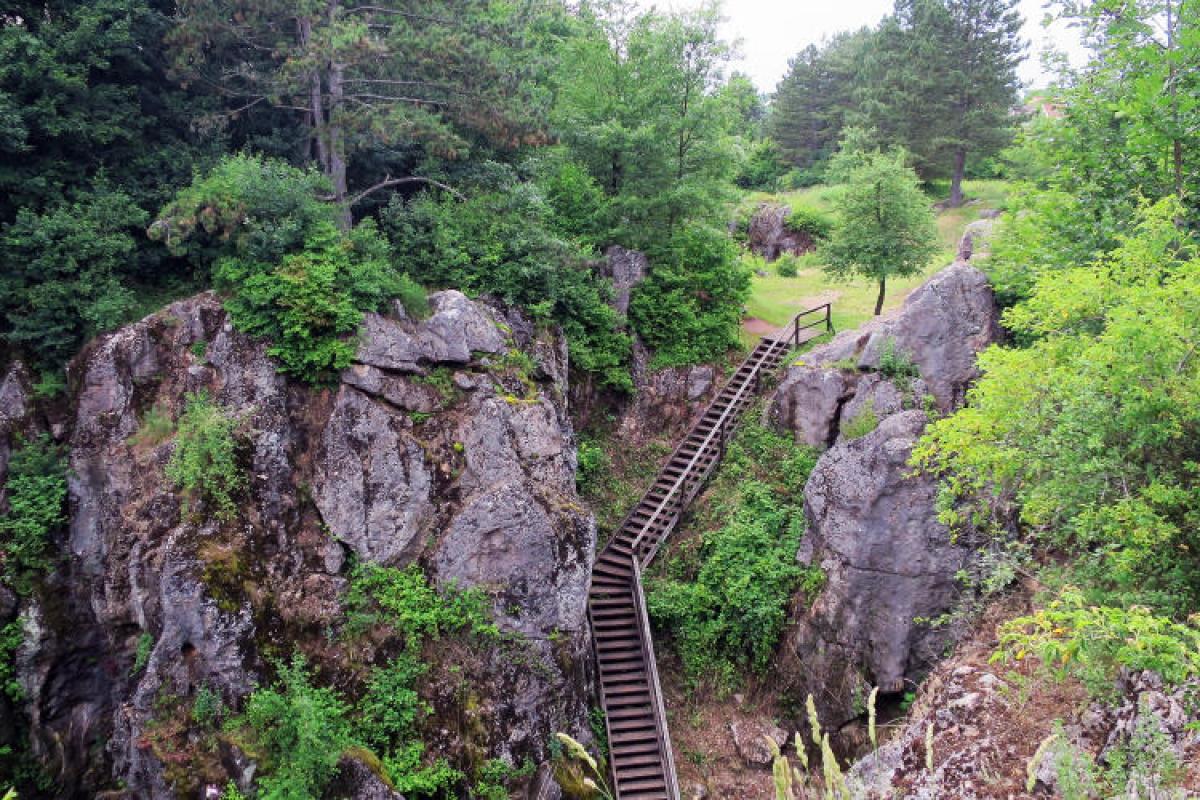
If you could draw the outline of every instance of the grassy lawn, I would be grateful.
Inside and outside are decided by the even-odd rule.
[[[832,301],[834,326],[839,331],[856,327],[872,317],[878,286],[865,280],[837,281],[827,276],[819,265],[805,265],[794,278],[781,277],[774,273],[773,265],[755,265],[768,272],[766,277],[754,275],[752,279],[752,293],[746,305],[747,315],[780,327],[788,323],[797,312],[823,303]],[[938,213],[937,225],[942,247],[922,275],[888,281],[884,312],[900,306],[907,295],[931,274],[952,261],[964,227],[978,218],[981,210],[1002,207],[1008,188],[1004,181],[964,181],[964,190],[969,201],[978,198],[979,202]],[[762,201],[798,203],[828,210],[835,187],[819,186],[775,195],[757,193],[747,196],[739,206],[755,207]],[[743,330],[742,339],[748,346],[759,337]]]

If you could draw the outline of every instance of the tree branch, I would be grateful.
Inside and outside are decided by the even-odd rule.
[[[413,183],[420,183],[430,185],[444,190],[460,201],[465,201],[466,197],[447,184],[429,178],[418,176],[412,176],[400,178],[393,178],[389,175],[383,180],[348,199],[348,205],[352,207],[360,202],[368,196],[378,191],[396,186]]]

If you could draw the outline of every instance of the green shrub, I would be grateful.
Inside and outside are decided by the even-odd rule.
[[[831,215],[815,207],[799,205],[792,205],[788,216],[785,225],[789,230],[806,235],[814,242],[819,242],[828,238],[834,226],[834,220]]]
[[[714,360],[738,345],[743,304],[749,295],[751,274],[740,265],[735,245],[724,231],[692,224],[654,253],[650,275],[633,290],[629,313],[630,319],[642,339],[655,350],[654,367],[681,366]]]
[[[590,271],[585,250],[554,233],[550,209],[533,187],[517,184],[500,191],[481,192],[462,202],[421,195],[407,202],[395,197],[382,214],[383,229],[393,244],[398,269],[428,286],[457,288],[470,295],[491,295],[529,310],[537,320],[559,324],[570,345],[571,368],[595,375],[600,384],[627,391],[633,387],[627,368],[631,344],[609,302],[611,289]]]
[[[1094,695],[1108,696],[1114,691],[1114,680],[1120,667],[1135,671],[1150,670],[1159,674],[1168,685],[1177,685],[1200,675],[1200,616],[1185,624],[1154,614],[1144,607],[1119,608],[1089,605],[1081,592],[1069,588],[1047,606],[1030,615],[1006,622],[1000,629],[1000,649],[992,660],[1022,659],[1032,655],[1061,678],[1069,673],[1078,676]]]
[[[389,626],[415,642],[426,636],[436,638],[445,634],[466,629],[475,634],[493,638],[499,633],[489,617],[489,600],[480,589],[458,590],[452,587],[439,594],[419,567],[415,565],[400,569],[364,562],[354,566],[344,602],[348,630],[353,634],[378,625]]]
[[[318,797],[336,773],[337,765],[343,753],[357,742],[349,716],[350,708],[332,689],[313,686],[311,673],[303,656],[296,654],[290,664],[280,664],[278,680],[271,687],[256,689],[249,697],[244,714],[231,721],[231,728],[244,730],[249,750],[256,758],[263,773],[257,780],[259,800],[293,800],[297,798]]]
[[[366,220],[345,236],[331,223],[321,223],[308,234],[300,251],[283,256],[279,262],[262,262],[230,257],[218,260],[213,278],[218,289],[231,293],[225,304],[236,327],[245,332],[265,338],[271,343],[267,352],[279,361],[281,371],[312,383],[328,382],[352,361],[356,343],[349,337],[358,329],[365,311],[379,309],[386,300],[400,293],[401,283],[389,264],[389,247],[371,220]],[[411,303],[414,296],[411,283],[404,286]]]
[[[1197,242],[1177,228],[1178,210],[1172,201],[1147,209],[1138,232],[1097,265],[1052,272],[1037,281],[1030,299],[1006,311],[1005,324],[1028,342],[1028,347],[991,347],[978,358],[983,375],[971,391],[967,407],[932,424],[914,452],[914,464],[943,474],[952,503],[943,504],[940,515],[945,523],[959,527],[991,518],[997,496],[1019,508],[1022,526],[1044,545],[1073,556],[1072,578],[1097,606],[1145,605],[1178,619],[1200,608],[1200,497],[1195,490],[1200,461],[1200,395],[1196,391],[1200,365],[1191,342],[1200,325],[1200,260],[1192,258]]]
[[[4,580],[20,594],[30,594],[34,584],[53,564],[50,545],[51,534],[65,523],[64,505],[67,495],[67,483],[61,448],[53,443],[47,434],[18,445],[11,455],[7,475],[8,510],[0,518],[0,548]]]
[[[878,371],[889,378],[902,380],[919,377],[919,370],[909,355],[898,347],[894,338],[888,337],[884,342],[880,350]]]
[[[237,329],[269,340],[269,353],[280,361],[280,370],[314,384],[329,381],[350,362],[355,347],[348,337],[357,330],[364,311],[379,309],[386,300],[398,296],[416,317],[423,313],[421,288],[392,269],[390,247],[371,220],[366,220],[347,234],[338,228],[335,207],[319,198],[329,191],[324,177],[275,161],[240,154],[223,160],[209,175],[180,191],[148,231],[152,237],[163,240],[176,253],[188,255],[196,264],[211,265],[214,287],[227,295],[226,306]]]
[[[579,492],[586,493],[593,484],[602,478],[604,473],[611,468],[611,461],[600,445],[590,439],[580,439],[578,446],[576,483]]]
[[[510,796],[507,786],[510,782],[532,775],[536,766],[528,759],[519,767],[515,767],[503,759],[493,758],[486,761],[479,769],[470,796],[479,800],[508,800]]]
[[[860,438],[872,432],[878,427],[879,419],[872,401],[868,400],[862,407],[854,418],[841,425],[841,433],[847,439],[855,439]]]
[[[673,559],[668,568],[669,577],[648,580],[647,606],[655,625],[670,632],[682,659],[685,673],[693,686],[709,679],[720,689],[728,689],[746,671],[765,669],[782,633],[793,592],[801,588],[810,597],[820,590],[824,579],[819,569],[798,566],[795,556],[803,530],[803,486],[816,461],[815,451],[796,445],[790,436],[778,434],[759,423],[747,423],[729,445],[712,490],[713,496],[729,498],[711,510],[718,527],[703,533],[694,565]]]
[[[152,653],[155,642],[154,636],[147,632],[143,632],[137,639],[134,657],[134,662],[131,669],[131,674],[135,675],[143,670],[146,666]]]
[[[790,253],[782,253],[777,260],[775,264],[775,270],[780,277],[796,277],[799,271],[798,260],[796,256]]]
[[[176,444],[165,470],[166,475],[182,493],[184,498],[183,512],[187,514],[193,503],[201,501],[209,505],[218,519],[229,521],[237,512],[233,497],[246,483],[237,461],[236,421],[228,417],[219,406],[212,403],[205,392],[187,394],[185,410],[179,420]]]
[[[175,433],[175,425],[167,408],[161,404],[155,404],[145,411],[140,422],[138,430],[131,438],[131,442],[136,446],[146,448],[153,448],[170,438]]]

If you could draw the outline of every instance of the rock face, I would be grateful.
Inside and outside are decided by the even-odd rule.
[[[1118,682],[1118,700],[1113,704],[1091,701],[1074,681],[1054,682],[1047,676],[1022,674],[1020,686],[1012,680],[1013,672],[994,672],[985,665],[990,647],[980,651],[944,664],[919,693],[908,723],[893,739],[855,764],[847,777],[852,796],[862,800],[935,800],[949,797],[976,800],[995,797],[1062,796],[1056,763],[1068,747],[1077,761],[1113,762],[1132,741],[1146,769],[1167,772],[1170,764],[1185,767],[1176,777],[1186,788],[1178,794],[1146,792],[1148,785],[1132,779],[1120,797],[1191,797],[1200,784],[1200,771],[1186,769],[1200,760],[1200,732],[1188,727],[1196,718],[1186,699],[1200,689],[1196,684],[1166,690],[1155,673],[1125,673]],[[932,725],[933,771],[926,768],[926,738]],[[1056,724],[1062,724],[1062,732],[1045,747],[1040,746],[1056,733]],[[1027,793],[1030,771],[1034,776],[1034,792]]]
[[[806,234],[790,230],[786,224],[791,211],[786,205],[777,205],[763,203],[751,218],[748,229],[748,244],[751,251],[770,262],[777,260],[782,253],[800,255],[814,248],[814,241]]]
[[[612,246],[605,253],[605,259],[599,264],[598,273],[612,281],[613,289],[613,307],[623,316],[627,315],[632,289],[645,278],[649,270],[648,260],[645,254],[618,246]]]
[[[894,693],[923,676],[940,656],[952,633],[944,628],[929,623],[954,607],[959,595],[954,575],[971,561],[970,542],[953,540],[935,512],[936,485],[931,478],[913,475],[907,461],[927,422],[925,408],[933,404],[946,413],[958,407],[976,374],[975,354],[998,338],[997,309],[983,274],[957,263],[939,273],[911,295],[898,315],[843,334],[802,356],[804,364],[791,367],[775,393],[767,413],[774,425],[813,447],[826,448],[805,486],[805,508],[808,526],[799,555],[801,562],[819,565],[826,577],[825,589],[794,621],[785,651],[795,654],[802,694],[813,693],[823,723],[835,729],[859,715],[871,687]]]
[[[420,562],[440,581],[484,588],[493,599],[495,620],[521,642],[522,659],[497,651],[470,693],[478,729],[469,745],[490,757],[542,760],[553,731],[587,732],[590,650],[585,605],[596,530],[574,494],[574,436],[565,409],[566,344],[520,318],[469,300],[457,291],[434,294],[428,320],[368,314],[355,362],[332,388],[312,389],[280,377],[261,345],[234,331],[216,296],[203,293],[89,345],[73,366],[77,409],[70,438],[70,561],[23,612],[27,634],[19,665],[36,749],[62,777],[65,796],[90,796],[104,787],[123,786],[129,797],[191,796],[232,779],[246,786],[255,768],[228,744],[208,760],[184,759],[199,735],[163,726],[165,709],[189,707],[202,686],[235,710],[266,672],[266,659],[301,649],[320,660],[328,632],[338,624],[351,558],[396,566]],[[163,470],[175,445],[171,436],[138,434],[148,410],[177,419],[191,392],[206,392],[238,425],[246,482],[233,523],[185,513]],[[445,752],[461,748],[462,687],[432,698]],[[394,797],[363,768],[345,776],[368,797]]]

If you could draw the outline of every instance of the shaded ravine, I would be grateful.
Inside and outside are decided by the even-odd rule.
[[[800,314],[780,333],[763,339],[741,364],[665,464],[648,491],[636,505],[596,559],[589,596],[589,613],[595,646],[602,707],[605,712],[614,794],[617,800],[678,800],[679,792],[662,695],[659,684],[641,580],[641,569],[648,565],[724,455],[726,443],[759,390],[762,376],[778,369],[789,350],[832,330],[829,304]]]

